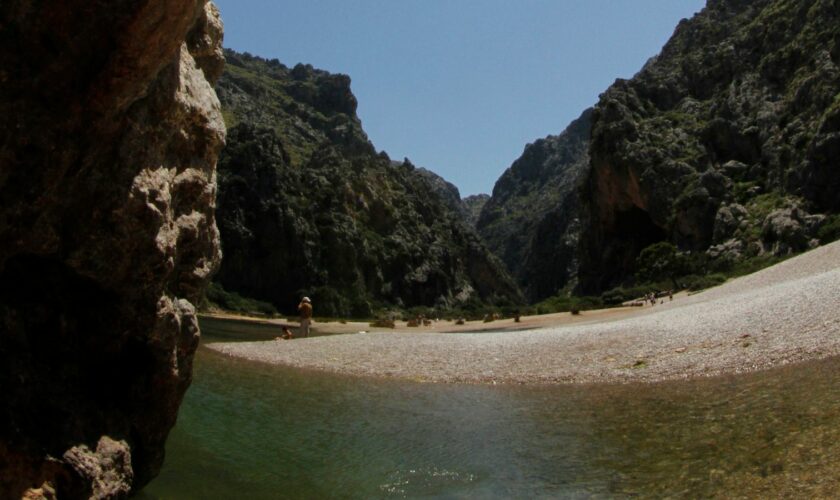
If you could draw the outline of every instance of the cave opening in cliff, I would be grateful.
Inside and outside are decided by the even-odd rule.
[[[3,319],[0,331],[0,386],[8,407],[15,412],[0,418],[0,434],[11,430],[12,434],[0,437],[17,439],[23,436],[40,436],[40,446],[53,447],[52,451],[64,450],[74,440],[84,440],[91,436],[85,434],[86,422],[97,422],[98,417],[119,392],[117,388],[126,387],[127,365],[124,359],[111,363],[108,371],[100,370],[104,360],[109,360],[118,335],[114,331],[115,317],[118,312],[116,295],[102,289],[98,284],[78,274],[56,259],[31,255],[22,255],[7,260],[0,274],[0,315]],[[74,427],[68,436],[65,427]]]
[[[620,211],[616,216],[615,233],[621,259],[618,267],[626,273],[630,273],[635,271],[637,257],[644,248],[666,239],[666,232],[654,223],[648,212],[634,206],[628,210]]]

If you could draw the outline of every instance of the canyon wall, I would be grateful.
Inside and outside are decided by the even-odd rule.
[[[302,295],[312,296],[317,315],[369,317],[390,308],[420,306],[444,309],[495,304],[516,304],[522,300],[517,286],[469,225],[457,189],[436,175],[407,161],[393,163],[386,154],[376,151],[361,126],[349,78],[300,64],[290,69],[278,61],[227,51],[228,65],[217,86],[230,134],[219,164],[219,208],[217,213],[225,257],[217,281],[227,290],[272,303],[280,310],[291,314]]]
[[[482,208],[477,224],[477,229],[489,248],[501,258],[531,301],[538,301],[554,294],[564,287],[576,284],[578,238],[580,230],[578,189],[580,180],[588,166],[588,151],[592,111],[588,108],[559,135],[546,137],[526,146],[522,155],[502,175],[495,184],[491,197]]]
[[[686,252],[705,253],[708,259],[734,261],[763,254],[782,255],[811,248],[829,237],[826,225],[838,223],[832,216],[840,211],[840,168],[837,160],[840,155],[840,2],[833,0],[710,0],[705,9],[690,20],[682,21],[663,50],[630,80],[619,80],[602,95],[593,116],[589,167],[581,194],[582,217],[580,291],[593,294],[622,282],[635,271],[636,257],[645,246],[667,239]]]

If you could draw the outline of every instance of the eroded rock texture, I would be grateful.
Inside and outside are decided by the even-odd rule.
[[[221,22],[214,6],[201,0],[91,2],[75,0],[47,1],[7,0],[0,10],[0,185],[0,496],[121,497],[149,482],[162,465],[164,442],[191,377],[191,364],[199,333],[193,304],[221,259],[214,217],[216,159],[226,133],[211,82],[221,73]]]
[[[709,0],[707,7],[691,20],[681,22],[660,55],[650,61],[631,81],[619,80],[603,94],[594,114],[591,149],[591,165],[583,195],[584,210],[580,280],[582,292],[597,292],[633,273],[637,253],[652,242],[669,239],[685,251],[704,251],[715,245],[714,257],[743,246],[745,252],[784,252],[803,244],[804,235],[792,230],[779,233],[761,227],[780,223],[767,220],[773,210],[797,211],[797,217],[840,210],[838,157],[840,152],[840,4],[836,0]],[[780,246],[764,237],[793,237]]]
[[[466,197],[461,200],[463,211],[466,217],[466,221],[468,225],[474,228],[476,227],[482,210],[491,197],[489,194],[478,194],[476,195],[471,195]]]

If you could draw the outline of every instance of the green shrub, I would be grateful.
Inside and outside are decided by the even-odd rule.
[[[634,298],[628,295],[626,290],[620,287],[611,289],[605,292],[601,295],[601,299],[605,305],[618,305],[623,303]]]
[[[671,243],[666,241],[661,241],[644,248],[637,258],[638,276],[645,280],[654,281],[668,279],[672,281],[675,287],[677,286],[676,278],[684,274],[688,271],[689,263],[687,257],[677,249],[677,247]]]
[[[433,318],[437,316],[435,309],[429,307],[421,306],[416,306],[407,309],[407,318],[414,318],[421,316],[425,318]]]
[[[612,296],[608,293],[604,299],[605,303],[612,305],[618,305],[625,302],[634,300],[642,297],[649,292],[649,287],[645,286],[636,286],[634,287],[620,287],[612,291]]]
[[[629,287],[617,287],[603,293],[600,298],[602,302],[605,306],[615,306],[630,301],[643,298],[647,294],[651,292],[657,292],[674,288],[671,282],[660,282],[658,283],[644,283]],[[678,282],[684,279],[679,277]]]
[[[372,327],[391,328],[391,329],[395,328],[395,321],[392,319],[381,318],[374,321],[369,324]]]
[[[762,220],[774,210],[789,206],[792,202],[791,198],[779,192],[773,191],[772,192],[761,194],[752,198],[748,203],[747,208],[751,216],[756,220]]]
[[[717,286],[725,282],[728,278],[724,275],[719,273],[704,275],[700,276],[696,275],[692,275],[681,278],[682,283],[688,290],[697,291]]]
[[[821,244],[826,244],[834,241],[840,238],[840,215],[835,214],[828,217],[821,227],[819,229],[817,235]]]
[[[728,271],[726,275],[730,277],[737,277],[751,274],[765,268],[776,264],[786,259],[787,257],[783,257],[768,255],[762,255],[743,260],[735,263],[733,265]]]
[[[600,297],[584,296],[560,295],[548,298],[536,305],[537,314],[547,314],[563,312],[569,312],[576,308],[578,311],[602,308],[604,304]]]
[[[276,308],[270,303],[249,298],[244,297],[235,292],[228,292],[218,283],[212,282],[205,293],[205,302],[210,306],[214,305],[226,311],[255,315],[272,316],[277,314]]]

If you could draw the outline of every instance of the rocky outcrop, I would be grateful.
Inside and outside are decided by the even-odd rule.
[[[228,66],[217,87],[229,128],[228,144],[219,162],[219,208],[217,213],[225,257],[217,279],[225,289],[274,304],[279,310],[292,313],[302,294],[311,296],[318,316],[370,316],[377,311],[395,306],[459,307],[487,303],[514,303],[522,300],[516,286],[473,231],[463,223],[458,189],[432,173],[406,162],[393,162],[383,153],[377,153],[361,127],[348,76],[335,75],[303,65],[287,68],[282,63],[227,51]]]
[[[466,221],[468,225],[474,228],[476,227],[482,210],[490,198],[490,195],[484,194],[480,194],[476,195],[471,195],[461,199],[461,204],[466,217]]]
[[[660,55],[652,59],[632,80],[619,80],[602,95],[593,115],[591,164],[582,193],[584,215],[581,254],[581,292],[594,293],[622,281],[634,272],[636,255],[651,243],[669,239],[685,251],[702,252],[732,239],[748,252],[762,251],[784,252],[807,244],[792,225],[765,221],[769,210],[797,208],[806,215],[840,211],[840,179],[836,163],[840,148],[840,9],[836,0],[710,0],[706,8],[690,20],[681,22]],[[792,244],[778,245],[766,238],[792,238]]]
[[[588,150],[592,111],[588,109],[560,135],[547,137],[527,146],[523,154],[497,181],[492,196],[483,208],[477,224],[478,231],[491,250],[501,258],[531,300],[536,301],[551,295],[574,281],[577,270],[577,255],[579,223],[578,181],[588,165]]]
[[[819,242],[817,238],[818,231],[827,217],[823,215],[812,215],[808,214],[797,207],[781,209],[771,212],[766,218],[762,226],[762,239],[766,246],[765,251],[777,255],[784,255],[803,251],[818,246]]]
[[[414,167],[414,172],[416,175],[421,177],[428,184],[435,194],[446,206],[453,214],[457,214],[466,223],[469,215],[467,211],[467,207],[463,204],[460,193],[457,187],[432,171],[422,167]],[[413,163],[406,157],[403,162],[392,161],[392,166],[398,167],[405,164],[413,167]]]
[[[484,194],[472,195],[461,199],[461,193],[456,186],[430,170],[420,167],[416,167],[416,173],[425,179],[435,193],[451,212],[456,215],[470,228],[475,229],[477,225],[480,214],[484,206],[490,198],[490,195]],[[392,162],[392,165],[399,166],[401,162]],[[403,161],[411,163],[407,158]]]
[[[214,217],[216,158],[226,136],[219,104],[210,82],[220,71],[221,24],[215,7],[200,0],[152,2],[35,2],[10,0],[0,10],[0,252],[0,496],[123,497],[147,483],[161,467],[165,439],[175,420],[180,401],[190,382],[192,357],[200,335],[192,302],[198,299],[221,257]]]

